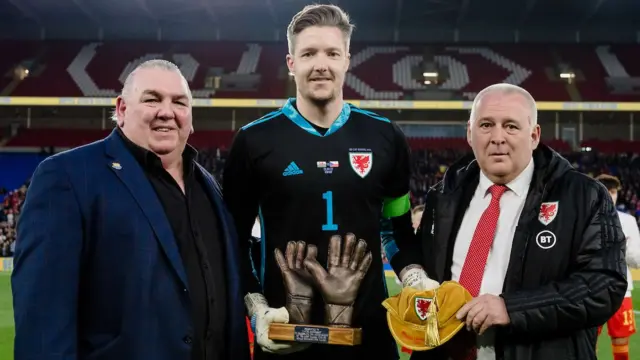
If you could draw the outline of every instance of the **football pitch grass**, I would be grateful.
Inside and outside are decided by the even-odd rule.
[[[13,316],[10,279],[10,274],[3,271],[0,275],[0,360],[13,360],[14,321]],[[598,352],[598,359],[603,360],[612,360],[611,345],[605,329],[599,339]],[[630,346],[631,359],[640,359],[640,334],[636,333],[631,337]],[[633,295],[634,301],[634,309],[640,312],[640,282],[636,281],[636,288]],[[387,277],[388,290],[391,295],[396,294],[400,288],[393,277]],[[408,360],[410,356],[401,353],[401,360]],[[636,323],[640,322],[640,313],[636,313]]]

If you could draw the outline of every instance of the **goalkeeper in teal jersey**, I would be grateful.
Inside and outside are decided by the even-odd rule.
[[[413,251],[402,251],[416,246],[411,218],[409,193],[410,173],[410,150],[404,135],[398,127],[387,119],[344,102],[342,96],[342,87],[349,62],[348,46],[352,27],[346,14],[335,5],[316,5],[307,7],[294,17],[288,31],[290,53],[287,57],[287,63],[296,80],[297,97],[288,100],[282,108],[245,126],[238,131],[226,162],[223,177],[223,192],[226,203],[234,218],[241,245],[247,255],[244,278],[246,282],[246,302],[256,336],[255,359],[398,359],[397,346],[388,329],[385,310],[380,304],[388,297],[381,255],[381,240],[394,270],[414,283],[425,278],[423,270],[405,269],[418,262]],[[329,240],[335,234],[343,236],[352,232],[357,238],[366,240],[374,259],[361,285],[355,302],[352,327],[362,327],[363,340],[360,346],[307,345],[273,342],[267,338],[268,323],[285,321],[289,317],[284,308],[287,299],[281,273],[273,255],[276,248],[284,251],[289,241],[302,240],[317,247],[319,264],[326,264]],[[317,294],[311,314],[314,324],[324,324],[323,299]],[[257,214],[261,220],[261,238],[258,243],[259,251],[250,249],[251,231]]]

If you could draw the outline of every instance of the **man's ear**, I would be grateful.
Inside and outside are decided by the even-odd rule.
[[[541,136],[541,128],[539,124],[536,124],[533,129],[531,136],[532,140],[532,149],[534,149],[535,150],[538,146],[540,142]]]
[[[122,96],[118,96],[116,100],[116,107],[115,114],[117,119],[117,123],[118,127],[122,127],[124,124],[124,117],[127,105],[123,97]]]
[[[292,74],[294,73],[294,60],[292,55],[291,54],[287,54],[286,57],[286,62],[288,69],[289,73]]]

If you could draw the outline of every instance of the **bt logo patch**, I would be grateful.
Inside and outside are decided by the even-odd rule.
[[[548,230],[543,230],[536,235],[536,244],[541,248],[547,250],[545,249],[550,249],[556,245],[557,240],[556,235],[552,232]]]

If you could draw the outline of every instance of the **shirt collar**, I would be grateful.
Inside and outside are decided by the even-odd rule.
[[[149,169],[162,168],[162,165],[159,157],[155,153],[140,146],[129,140],[119,126],[116,131],[121,137],[125,143],[126,147],[130,150],[135,159],[143,166]],[[184,162],[184,167],[188,172],[191,168],[190,164],[196,159],[198,154],[197,150],[187,143],[182,155]]]
[[[533,158],[531,158],[530,162],[524,170],[513,180],[506,185],[508,189],[514,193],[519,197],[523,196],[528,188],[531,182],[533,175],[534,169],[534,165]],[[480,171],[480,178],[479,185],[481,190],[483,194],[487,194],[490,187],[495,184],[491,180],[487,178],[483,171]]]

